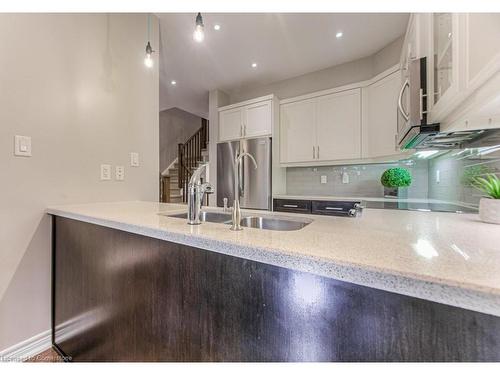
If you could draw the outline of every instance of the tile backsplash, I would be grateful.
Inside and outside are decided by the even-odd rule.
[[[498,175],[500,172],[500,147],[495,148],[487,148],[468,150],[459,150],[450,152],[436,158],[429,160],[428,173],[429,178],[428,193],[429,198],[462,203],[469,205],[477,206],[482,195],[481,193],[470,185],[470,180],[474,177],[483,176],[487,173],[493,173]]]
[[[413,178],[412,186],[408,190],[408,195],[417,198],[426,198],[427,192],[427,177],[428,171],[427,162],[413,161],[385,164],[369,164],[338,166],[306,167],[300,167],[288,168],[286,174],[287,194],[294,195],[348,196],[359,197],[384,197],[384,189],[380,182],[380,178],[382,174],[386,169],[399,166],[410,170]],[[321,176],[326,176],[327,182],[323,184],[321,182]],[[345,173],[348,176],[346,180]]]
[[[408,169],[412,175],[412,185],[405,190],[403,197],[418,199],[434,199],[471,205],[477,205],[481,196],[480,192],[470,186],[470,177],[492,173],[500,173],[500,147],[487,149],[453,150],[436,153],[429,156],[422,153],[417,153],[410,158],[396,162],[391,163],[312,167],[295,167],[287,168],[286,176],[287,194],[294,195],[338,196],[349,197],[384,197],[384,189],[380,182],[380,177],[385,170],[392,167],[402,167]],[[326,176],[326,183],[321,183],[322,176]]]

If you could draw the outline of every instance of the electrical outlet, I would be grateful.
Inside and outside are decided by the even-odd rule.
[[[349,174],[345,171],[343,171],[342,174],[342,183],[344,184],[348,184],[349,182]]]
[[[116,166],[115,171],[115,179],[118,181],[123,181],[125,176],[124,175],[124,166]]]
[[[321,184],[326,184],[327,182],[327,175],[321,175],[321,176],[320,180]]]
[[[100,173],[100,178],[102,181],[111,179],[111,165],[107,164],[101,164],[100,168],[101,174]]]
[[[16,134],[15,139],[14,155],[17,156],[31,157],[32,156],[31,151],[31,137],[27,136],[23,136],[17,135]]]
[[[139,153],[135,152],[131,152],[130,155],[130,166],[134,167],[138,167],[139,165]]]

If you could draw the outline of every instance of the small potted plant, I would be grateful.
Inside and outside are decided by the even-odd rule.
[[[381,178],[381,182],[384,187],[384,196],[386,197],[397,198],[399,194],[399,189],[405,187],[411,186],[412,178],[410,172],[406,169],[398,167],[388,169],[382,174]]]
[[[500,224],[500,178],[494,174],[490,173],[483,177],[476,177],[473,181],[473,186],[487,195],[489,197],[484,197],[480,199],[479,214],[481,220],[488,223]]]

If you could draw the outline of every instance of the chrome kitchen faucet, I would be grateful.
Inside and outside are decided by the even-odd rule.
[[[209,194],[214,192],[211,184],[207,182],[202,184],[200,180],[202,171],[207,168],[209,164],[206,163],[199,166],[192,175],[189,182],[187,187],[188,191],[188,224],[192,225],[196,225],[201,224],[200,218],[201,204],[204,195],[205,193]]]
[[[235,158],[234,167],[234,199],[232,215],[232,224],[230,229],[234,231],[239,231],[243,229],[241,225],[241,213],[239,199],[240,194],[239,193],[240,179],[239,181],[240,176],[239,169],[241,165],[241,161],[245,156],[249,157],[252,161],[254,165],[255,169],[257,169],[257,164],[255,158],[249,152],[244,152]]]

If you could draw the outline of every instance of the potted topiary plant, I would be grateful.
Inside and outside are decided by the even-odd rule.
[[[484,193],[489,197],[484,197],[480,199],[479,213],[480,219],[485,222],[497,224],[500,224],[500,178],[494,174],[490,173],[485,176],[487,178],[479,177],[474,178],[472,185]]]
[[[384,196],[386,197],[397,198],[399,194],[399,189],[405,187],[411,186],[412,178],[410,172],[406,169],[398,167],[388,169],[382,174],[381,178],[381,182],[384,187]]]

